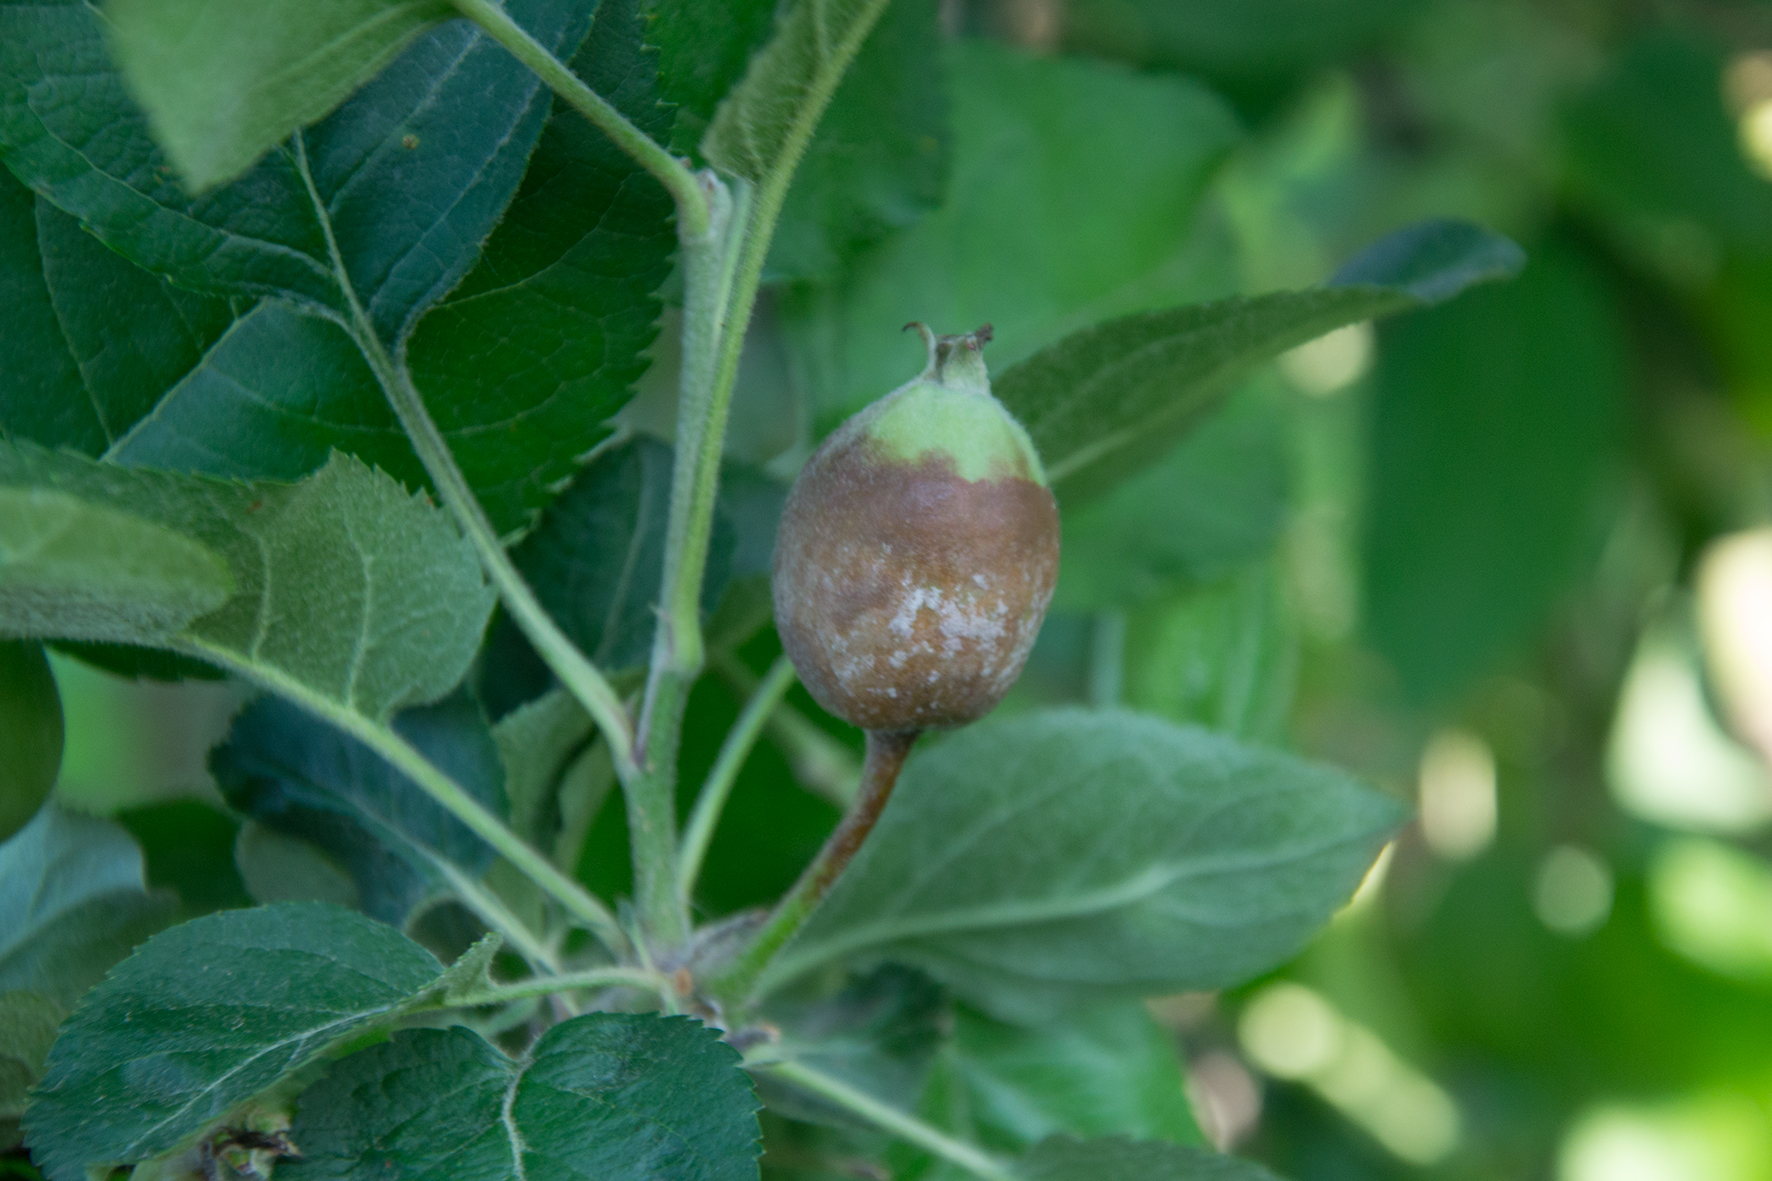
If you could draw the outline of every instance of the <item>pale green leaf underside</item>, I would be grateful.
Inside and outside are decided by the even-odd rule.
[[[394,929],[342,908],[313,902],[221,912],[171,929],[146,943],[85,998],[57,1039],[24,1126],[33,1155],[53,1181],[82,1181],[89,1165],[132,1163],[171,1150],[351,1034],[385,1023],[434,986],[444,970],[431,954]]]
[[[825,901],[767,972],[762,987],[776,986],[821,963],[844,959],[903,962],[930,972],[969,1001],[1007,1019],[1031,1023],[1093,999],[1223,986],[1253,975],[1292,954],[1351,893],[1403,811],[1397,804],[1340,773],[1202,731],[1127,712],[1050,710],[968,728],[913,757],[876,828]]]
[[[886,0],[796,0],[762,51],[753,57],[744,77],[724,99],[700,146],[704,155],[715,167],[757,184],[784,167],[791,169],[848,64],[886,5]]]
[[[593,1178],[609,1181],[749,1181],[757,1176],[757,1105],[736,1053],[712,1031],[682,1017],[594,1012],[556,1025],[541,1037],[523,1063],[514,1062],[480,1037],[462,1028],[410,1031],[344,1060],[304,1095],[292,1132],[304,1158],[278,1166],[281,1181],[347,1181],[362,1176],[367,1159],[387,1181],[410,1181],[447,1176],[454,1181],[520,1181],[524,1177]]]
[[[1221,398],[1233,380],[1288,349],[1342,326],[1446,300],[1470,285],[1510,277],[1522,267],[1525,255],[1510,241],[1467,222],[1428,222],[1402,230],[1374,244],[1349,263],[1328,286],[1135,314],[1080,330],[1004,371],[993,383],[995,393],[1030,432],[1060,499],[1101,492],[1160,455]]]
[[[71,626],[81,639],[143,642],[143,637],[165,636],[227,602],[235,583],[224,561],[205,545],[152,521],[48,488],[0,488],[0,632],[17,635],[54,635],[58,626]]]
[[[126,468],[26,446],[0,445],[0,491],[37,490],[97,510],[131,514],[210,550],[226,562],[236,592],[221,607],[190,620],[174,633],[148,629],[128,635],[82,631],[86,616],[71,593],[69,610],[38,621],[37,633],[51,638],[112,640],[171,647],[227,664],[273,687],[381,720],[402,707],[437,699],[459,682],[478,645],[495,593],[484,583],[476,557],[447,515],[354,458],[336,453],[322,470],[298,484],[246,484]]]
[[[235,178],[298,128],[327,114],[390,60],[421,30],[453,13],[443,0],[220,0],[108,0],[109,45],[131,91],[146,110],[158,140],[193,193]]]

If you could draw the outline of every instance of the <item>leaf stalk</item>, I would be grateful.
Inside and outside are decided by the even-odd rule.
[[[660,181],[675,201],[683,234],[696,237],[707,234],[710,224],[710,210],[702,187],[689,168],[630,121],[608,101],[595,93],[552,53],[512,19],[497,0],[452,0],[454,8],[515,56],[557,94],[605,133],[625,152]]]
[[[789,1061],[773,1063],[746,1063],[746,1069],[767,1072],[844,1108],[887,1132],[954,1164],[983,1181],[1016,1181],[1015,1174],[1004,1165],[974,1146],[954,1138],[913,1116],[888,1105],[834,1077],[798,1062]]]
[[[776,953],[790,940],[818,906],[871,831],[888,802],[903,764],[920,732],[868,731],[862,780],[856,801],[787,895],[780,900],[771,915],[736,959],[709,981],[707,991],[726,1006],[747,1004],[757,983]]]

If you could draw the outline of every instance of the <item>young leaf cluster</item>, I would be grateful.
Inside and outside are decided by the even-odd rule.
[[[0,996],[0,1110],[53,1181],[131,1168],[142,1178],[274,1168],[283,1178],[572,1175],[736,1181],[759,1174],[759,1102],[830,1147],[897,1153],[990,1180],[1265,1178],[1261,1169],[1199,1148],[1171,1044],[1136,1003],[1143,995],[1233,985],[1286,960],[1346,901],[1402,815],[1382,792],[1237,737],[1121,710],[1056,709],[986,722],[916,754],[861,852],[809,914],[719,916],[702,876],[756,743],[776,734],[813,791],[846,800],[853,757],[786,700],[793,670],[778,660],[724,736],[680,837],[678,772],[692,763],[699,676],[710,662],[745,680],[783,487],[725,454],[741,361],[765,281],[796,332],[814,335],[871,306],[921,218],[1007,249],[942,182],[978,183],[969,130],[949,134],[944,62],[975,57],[1017,86],[1048,68],[987,46],[947,47],[929,0],[743,0],[272,0],[237,10],[194,0],[0,2],[0,631],[38,676],[46,643],[113,667],[218,670],[255,688],[208,764],[238,829],[239,878],[261,904],[169,924],[177,900],[147,884],[141,850],[123,828],[46,804],[0,850]],[[1519,268],[1513,244],[1464,223],[1431,223],[1382,240],[1323,288],[1186,306],[1117,307],[1094,275],[1035,317],[996,389],[1040,446],[1067,514],[1171,457],[1242,374],[1328,329],[1432,303]],[[1047,73],[1101,103],[1175,98],[1184,161],[1155,171],[1193,203],[1236,127],[1205,87],[1157,85],[1064,62]],[[681,326],[672,445],[620,422],[663,321]],[[629,854],[629,899],[600,895],[613,828]],[[1077,1066],[1062,1083],[1029,1066],[1045,1054]]]

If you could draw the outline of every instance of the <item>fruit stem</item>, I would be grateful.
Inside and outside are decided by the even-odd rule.
[[[874,827],[890,797],[904,763],[921,731],[871,731],[866,732],[866,751],[860,788],[854,803],[820,851],[739,956],[709,982],[708,991],[724,1004],[744,1003],[768,964],[815,910]]]

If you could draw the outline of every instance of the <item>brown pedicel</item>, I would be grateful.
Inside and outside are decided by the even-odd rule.
[[[1057,573],[1059,528],[1056,505],[1049,488],[1017,476],[976,481],[960,479],[951,459],[934,452],[913,465],[882,457],[864,434],[813,456],[786,503],[776,552],[775,611],[784,646],[809,692],[827,710],[866,730],[907,731],[963,725],[996,706],[1019,675],[1051,597]]]

